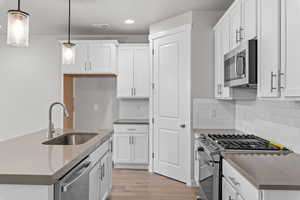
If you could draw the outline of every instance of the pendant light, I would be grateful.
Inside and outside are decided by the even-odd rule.
[[[20,6],[20,0],[18,0],[18,9],[16,10],[9,10],[8,13],[7,35],[7,44],[10,45],[18,47],[28,47],[29,43],[29,14],[23,11],[21,11]]]
[[[76,45],[75,44],[70,42],[71,28],[71,0],[69,0],[69,7],[68,24],[68,42],[63,43],[62,46],[62,63],[65,64],[75,64],[75,49]]]

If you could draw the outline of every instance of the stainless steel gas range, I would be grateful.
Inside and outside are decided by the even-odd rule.
[[[199,183],[200,189],[199,194],[197,198],[199,200],[222,200],[222,153],[254,153],[277,154],[284,154],[292,152],[286,148],[281,148],[270,143],[270,141],[264,139],[253,135],[241,134],[243,133],[233,131],[229,132],[227,131],[214,133],[210,131],[208,133],[204,133],[200,134],[198,139],[199,145],[198,149],[199,165]]]

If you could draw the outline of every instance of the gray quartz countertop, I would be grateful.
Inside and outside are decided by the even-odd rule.
[[[292,153],[285,155],[256,154],[228,154],[224,153],[224,159],[238,171],[250,182],[258,189],[263,190],[300,190],[300,172],[299,168],[300,164],[300,154]]]
[[[23,136],[0,142],[0,158],[1,162],[0,167],[0,184],[16,184],[39,185],[49,185],[53,184],[83,159],[91,153],[98,147],[110,138],[113,132],[112,130],[101,130],[93,132],[98,134],[93,138],[84,144],[78,145],[42,145],[43,142],[47,141],[46,134],[48,130],[43,130]],[[62,134],[66,134],[74,132],[87,133],[91,133],[91,132],[72,130],[67,130]]]
[[[149,120],[147,119],[119,119],[115,121],[114,124],[132,124],[143,125],[147,125],[149,124]]]

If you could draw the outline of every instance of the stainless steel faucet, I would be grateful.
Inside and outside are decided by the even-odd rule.
[[[48,131],[47,138],[53,138],[53,134],[55,133],[55,129],[54,124],[52,121],[52,112],[53,108],[55,105],[59,105],[63,107],[64,116],[69,117],[69,113],[65,105],[59,102],[55,102],[52,104],[51,105],[49,109],[49,126]]]

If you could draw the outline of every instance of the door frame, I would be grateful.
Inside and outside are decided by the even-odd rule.
[[[187,153],[186,158],[186,167],[185,165],[186,180],[185,182],[187,186],[192,186],[193,181],[192,172],[192,163],[193,147],[192,143],[193,139],[192,134],[192,123],[191,118],[192,120],[192,114],[191,110],[192,108],[191,85],[191,70],[192,66],[191,61],[191,44],[192,36],[191,38],[192,30],[192,24],[186,24],[178,27],[149,35],[150,51],[149,50],[150,56],[150,67],[151,65],[150,79],[151,83],[149,83],[151,86],[149,102],[149,160],[149,172],[155,173],[154,172],[154,122],[154,95],[153,90],[155,86],[154,83],[154,40],[167,36],[179,33],[185,33],[189,44],[187,44],[189,48],[189,67],[186,68],[189,70],[189,81],[190,79],[189,86],[189,95],[187,96],[189,104],[188,107],[190,108],[188,114],[189,118],[186,123],[186,127],[188,130],[188,134],[186,143],[187,145],[186,149],[189,149],[185,152]]]

